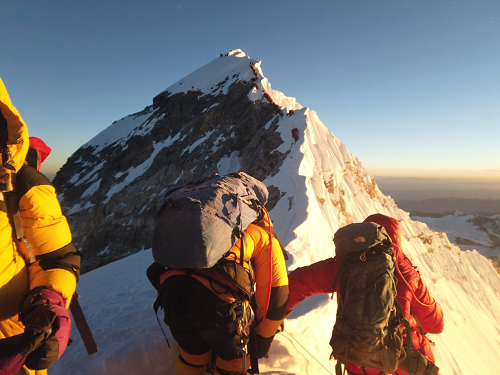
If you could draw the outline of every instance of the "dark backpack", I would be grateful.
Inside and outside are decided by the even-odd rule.
[[[252,276],[243,266],[245,240],[243,232],[249,224],[261,218],[268,198],[268,190],[262,182],[243,172],[239,172],[224,176],[214,175],[202,181],[168,192],[165,198],[165,202],[158,212],[159,217],[153,236],[152,252],[155,262],[147,270],[148,278],[158,291],[159,295],[154,304],[155,314],[161,305],[160,298],[162,287],[159,283],[159,276],[168,268],[184,269],[187,275],[196,275],[209,279],[214,290],[221,288],[227,292],[227,287],[234,287],[233,291],[243,300],[251,301],[254,291]],[[241,243],[240,264],[232,260],[229,251],[239,239]],[[254,339],[250,341],[251,362],[252,368],[258,373],[257,351]],[[211,267],[218,270],[219,279],[213,279],[196,269]],[[245,341],[249,339],[247,330],[252,320],[240,318],[237,327],[246,332]],[[242,300],[237,301],[232,305],[238,305]]]
[[[212,267],[223,257],[242,236],[247,226],[259,217],[261,207],[267,202],[268,196],[267,188],[263,183],[243,172],[239,172],[223,176],[215,175],[201,182],[167,193],[164,203],[159,212],[159,217],[153,234],[152,252],[155,262],[170,268],[188,268],[195,269]]]
[[[396,288],[397,280],[395,276],[395,262],[391,239],[383,227],[374,223],[367,222],[347,225],[336,232],[334,238],[337,254],[345,254],[345,258],[336,276],[335,288],[338,293],[339,301],[336,321],[330,343],[333,349],[332,356],[336,358],[338,363],[351,363],[385,372],[394,372],[406,355],[404,350],[401,324],[401,309],[396,299],[397,292]]]

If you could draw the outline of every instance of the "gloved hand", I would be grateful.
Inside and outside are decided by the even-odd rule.
[[[51,289],[40,287],[29,292],[22,302],[20,313],[20,319],[25,326],[25,336],[32,345],[31,353],[27,353],[25,364],[28,368],[36,370],[46,369],[50,366],[62,355],[68,344],[71,331],[71,320],[69,311],[65,308],[64,301],[61,295]]]

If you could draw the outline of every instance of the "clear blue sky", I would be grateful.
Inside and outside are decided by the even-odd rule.
[[[481,174],[500,181],[500,0],[427,0],[259,1],[64,1],[2,1],[0,5],[0,75],[33,135],[42,137],[54,150],[44,166],[44,172],[55,172],[75,150],[117,119],[150,105],[154,96],[179,79],[222,54],[239,47],[253,58],[262,60],[262,70],[274,88],[316,111],[320,118],[373,175],[411,175]]]

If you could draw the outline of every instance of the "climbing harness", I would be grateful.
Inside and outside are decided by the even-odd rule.
[[[230,307],[229,314],[231,319],[236,325],[237,329],[237,333],[240,338],[239,349],[243,359],[243,363],[242,374],[247,375],[248,340],[249,342],[249,327],[253,319],[251,307],[250,310],[250,314],[248,313],[246,304],[244,300],[235,301]],[[238,311],[241,311],[241,316],[242,317],[238,318]]]

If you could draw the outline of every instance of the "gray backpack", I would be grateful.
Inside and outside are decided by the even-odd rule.
[[[258,218],[261,207],[267,203],[268,193],[266,186],[258,180],[243,172],[239,172],[223,176],[215,175],[205,180],[168,193],[164,203],[159,212],[159,217],[153,235],[152,251],[155,262],[170,268],[206,268],[214,266],[232,247],[242,235],[247,226]]]

